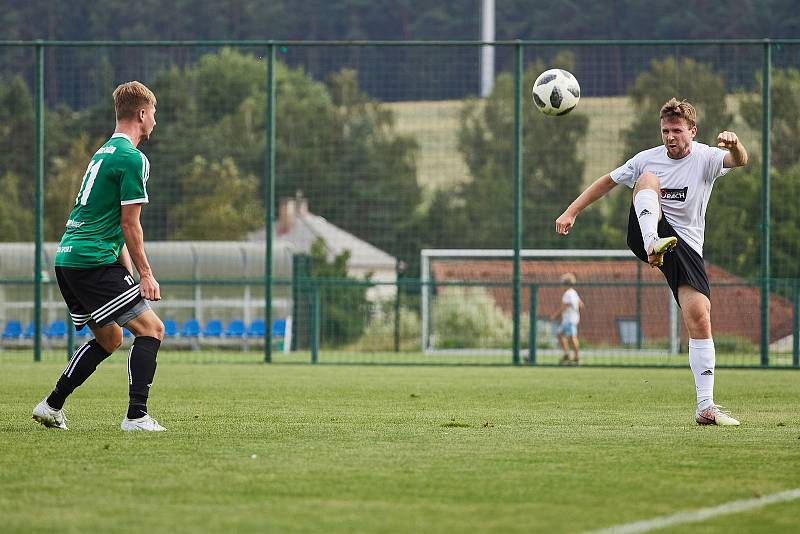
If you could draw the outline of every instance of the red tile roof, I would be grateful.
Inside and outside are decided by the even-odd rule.
[[[564,287],[559,284],[559,277],[568,271],[576,275],[578,282],[576,289],[586,306],[582,314],[579,334],[581,338],[591,342],[617,344],[621,342],[617,320],[622,319],[635,319],[637,315],[637,276],[643,284],[640,290],[642,332],[645,341],[667,340],[669,336],[669,299],[673,298],[661,272],[637,260],[617,260],[523,260],[521,267],[522,285],[549,284],[538,289],[537,316],[541,319],[549,318],[559,307]],[[715,336],[739,336],[757,344],[760,339],[760,289],[716,266],[705,263],[712,289],[712,326]],[[432,260],[431,268],[434,281],[461,281],[511,283],[513,265],[510,260]],[[772,294],[770,298],[770,342],[791,334],[792,304],[788,299]],[[508,287],[488,287],[489,291],[501,309],[510,315],[512,308],[512,289]],[[530,292],[526,286],[521,295],[521,310],[527,314],[530,304]],[[681,319],[681,336],[684,340],[688,337]]]

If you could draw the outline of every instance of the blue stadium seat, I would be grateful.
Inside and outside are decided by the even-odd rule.
[[[221,337],[223,332],[222,321],[213,319],[207,322],[203,334],[204,337]]]
[[[275,338],[280,338],[285,337],[286,331],[286,319],[280,319],[273,322],[272,331],[272,336]]]
[[[200,334],[200,323],[195,319],[189,319],[184,322],[181,332],[181,337],[198,337]]]
[[[16,320],[8,320],[3,331],[2,335],[2,339],[15,339],[19,338],[22,334],[22,325],[20,321]]]
[[[291,345],[291,316],[284,319],[278,319],[272,322],[272,338],[278,349],[284,352],[289,352]],[[246,338],[254,339],[263,338],[265,335],[265,321],[262,319],[254,319],[245,332]]]
[[[165,337],[173,337],[178,335],[178,326],[176,321],[167,319],[163,321],[164,327],[164,333]]]
[[[44,333],[46,337],[51,338],[62,338],[66,336],[67,331],[67,327],[65,321],[61,320],[53,320],[47,327]]]
[[[82,338],[87,337],[92,334],[92,333],[91,329],[87,326],[85,325],[79,329],[74,329],[74,324],[73,326],[74,332],[74,336],[77,338]]]
[[[35,323],[34,321],[30,321],[27,326],[22,336],[25,339],[31,339],[34,337],[35,327]]]
[[[263,319],[257,319],[252,321],[248,328],[246,333],[247,337],[256,338],[263,338],[265,334],[265,324]]]
[[[242,338],[245,333],[245,326],[243,320],[231,320],[228,325],[224,333],[225,337],[234,338]]]

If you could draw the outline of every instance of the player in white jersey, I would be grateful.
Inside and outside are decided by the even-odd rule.
[[[695,419],[700,424],[739,425],[738,421],[720,409],[713,401],[715,352],[711,329],[710,308],[710,290],[702,256],[706,209],[714,182],[732,168],[746,165],[748,160],[747,150],[734,132],[724,131],[717,135],[718,148],[694,141],[697,131],[695,110],[690,103],[672,98],[661,107],[660,120],[663,145],[638,153],[625,164],[597,180],[581,193],[555,222],[556,232],[565,235],[571,230],[579,213],[621,183],[633,189],[633,200],[629,217],[628,244],[637,257],[662,271],[680,307],[684,321],[689,331],[689,363],[694,376],[697,396]]]

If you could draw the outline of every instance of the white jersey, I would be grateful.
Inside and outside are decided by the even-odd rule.
[[[640,152],[623,165],[610,173],[612,181],[633,188],[636,181],[643,172],[652,172],[659,178],[661,189],[660,193],[662,213],[681,239],[702,256],[703,250],[706,209],[715,180],[731,170],[723,167],[723,160],[728,151],[693,141],[690,153],[683,158],[675,160],[669,157],[665,146],[660,146]]]
[[[566,307],[562,312],[562,324],[572,324],[577,325],[580,320],[580,311],[579,313],[580,299],[578,293],[573,287],[564,292],[562,299],[562,304],[566,305]]]

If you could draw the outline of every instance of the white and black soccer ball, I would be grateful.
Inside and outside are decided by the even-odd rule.
[[[540,74],[535,81],[532,91],[532,97],[535,104],[540,111],[546,115],[555,116],[567,114],[577,106],[580,98],[580,87],[576,78],[568,71],[561,69],[549,69]]]

